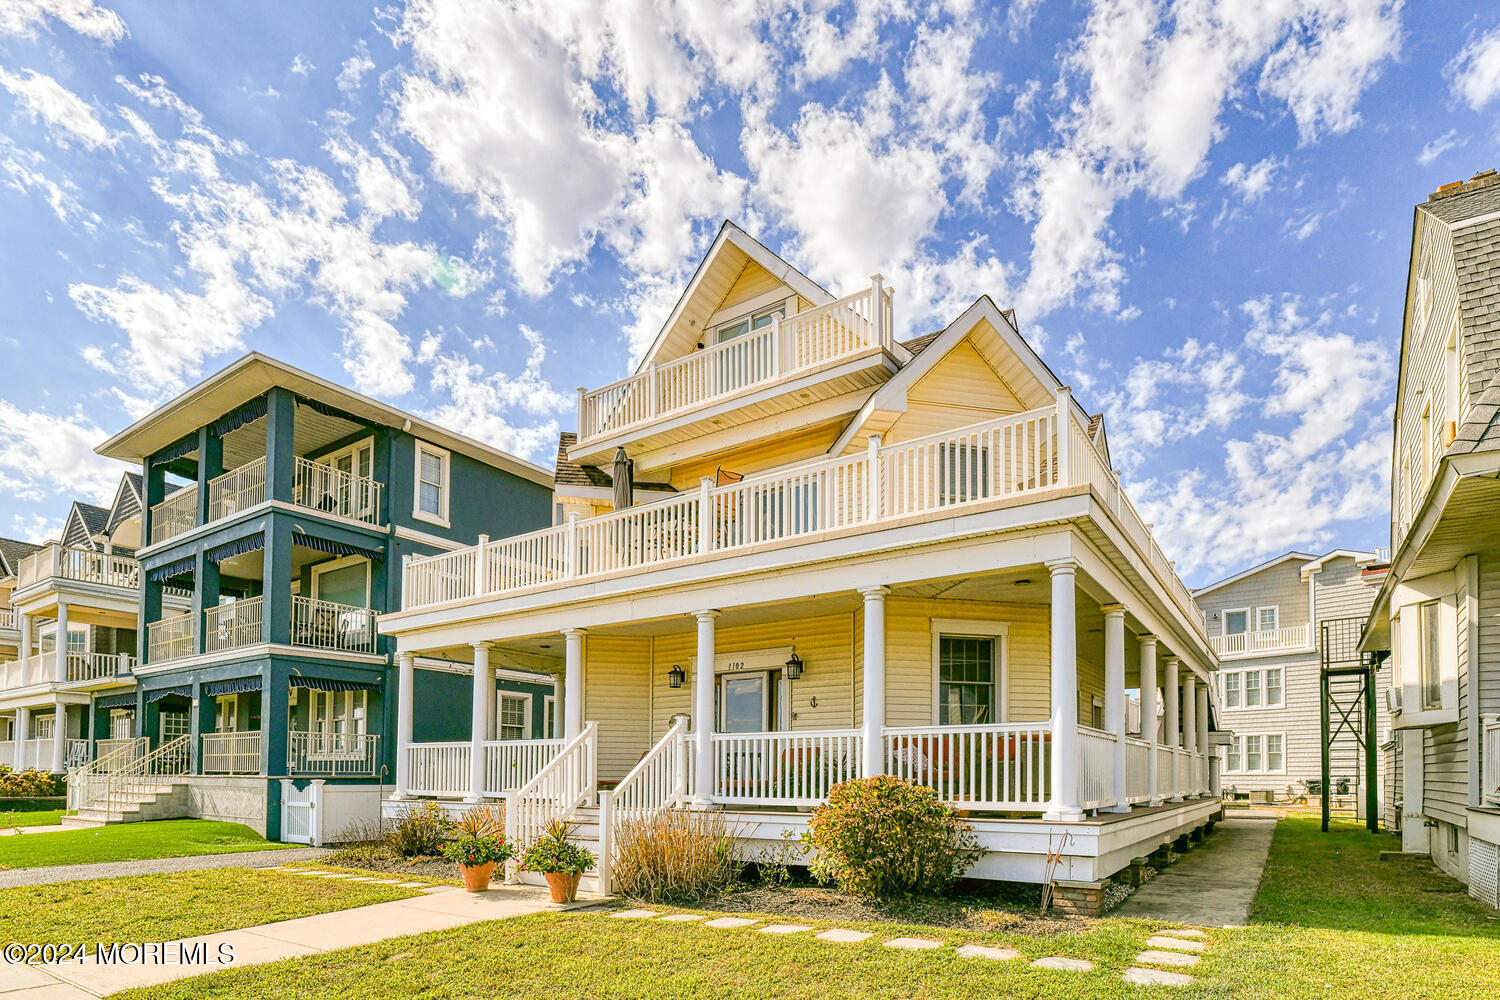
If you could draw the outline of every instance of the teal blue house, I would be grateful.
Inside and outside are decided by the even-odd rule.
[[[303,839],[316,803],[324,837],[337,822],[355,823],[375,816],[381,790],[394,773],[397,686],[390,640],[378,633],[379,615],[400,607],[404,561],[550,525],[553,477],[548,470],[254,352],[104,442],[99,453],[141,466],[140,620],[134,697],[137,734],[183,755],[184,780],[200,815],[246,821],[274,838]],[[471,666],[435,660],[418,661],[412,726],[418,740],[468,739]],[[553,735],[553,678],[497,661],[495,739],[535,739]],[[190,609],[164,605],[163,594],[191,593]]]

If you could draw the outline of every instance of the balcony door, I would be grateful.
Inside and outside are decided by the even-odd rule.
[[[373,514],[374,499],[372,485],[373,463],[373,439],[366,439],[346,449],[315,459],[317,464],[329,467],[334,473],[317,477],[325,482],[316,483],[312,506],[343,516],[363,519]]]

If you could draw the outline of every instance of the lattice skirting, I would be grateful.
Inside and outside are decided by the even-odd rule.
[[[1495,845],[1470,836],[1468,848],[1469,874],[1469,891],[1471,895],[1490,906],[1500,908],[1500,849]]]

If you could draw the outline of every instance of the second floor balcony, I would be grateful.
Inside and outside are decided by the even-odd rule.
[[[293,595],[291,602],[290,642],[292,646],[333,652],[374,655],[377,651],[376,613],[371,609]],[[207,610],[203,614],[201,653],[206,654],[225,653],[266,643],[265,599],[257,597],[230,602]],[[198,631],[194,626],[194,615],[190,613],[160,620],[147,626],[147,655],[149,663],[158,664],[187,658],[199,654]]]
[[[127,653],[110,653],[81,649],[69,649],[60,664],[57,650],[36,653],[26,658],[0,663],[0,692],[24,688],[77,685],[83,688],[107,684],[131,677],[136,665],[136,657]]]
[[[382,526],[382,483],[368,476],[361,476],[328,463],[297,457],[294,462],[289,502],[296,507],[373,526]],[[227,519],[269,501],[266,459],[260,458],[209,480],[205,524]],[[199,486],[189,484],[150,509],[150,544],[155,545],[187,533],[200,525]]]
[[[60,580],[133,590],[140,586],[140,565],[132,556],[66,546],[51,542],[23,559],[18,568],[17,591],[24,591],[50,580]]]
[[[1283,652],[1312,650],[1312,631],[1307,624],[1278,628],[1230,633],[1211,636],[1210,643],[1215,653],[1226,659]]]

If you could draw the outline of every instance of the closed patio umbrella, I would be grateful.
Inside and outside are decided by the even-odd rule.
[[[616,511],[633,506],[633,461],[629,459],[623,447],[618,447],[611,464],[611,474],[613,482],[613,504]]]

